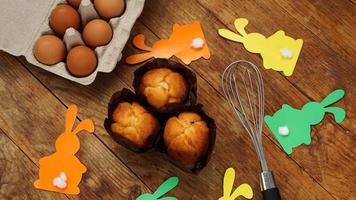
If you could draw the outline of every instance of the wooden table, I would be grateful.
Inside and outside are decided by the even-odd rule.
[[[257,1],[239,0],[199,0],[195,1],[187,0],[162,0],[158,1],[147,1],[142,15],[135,25],[131,35],[144,32],[149,43],[161,38],[167,38],[170,34],[173,23],[187,24],[200,18],[212,55],[210,60],[201,59],[188,66],[197,74],[199,102],[205,105],[206,112],[215,118],[218,127],[215,149],[208,166],[197,175],[185,173],[167,161],[163,159],[160,153],[154,151],[143,154],[136,154],[124,148],[113,141],[102,126],[107,112],[107,104],[112,94],[124,87],[131,87],[133,72],[138,66],[129,66],[121,61],[113,73],[107,74],[100,74],[92,85],[84,86],[68,81],[29,64],[21,57],[15,57],[3,52],[0,55],[0,199],[135,199],[140,193],[153,191],[169,176],[178,176],[180,180],[179,186],[169,194],[182,199],[217,200],[222,194],[222,181],[225,170],[229,167],[234,167],[237,175],[235,186],[247,181],[253,187],[255,199],[261,199],[258,176],[260,168],[253,146],[247,134],[239,122],[233,115],[223,98],[219,80],[225,67],[234,60],[243,59],[249,60],[261,66],[262,62],[259,56],[248,53],[242,45],[224,40],[217,35],[217,28],[227,27],[233,30],[233,20],[238,17],[246,17],[250,22],[247,31],[258,32],[269,35],[281,29],[291,36],[304,39],[304,46],[294,74],[290,77],[286,77],[275,71],[262,69],[265,83],[266,103],[266,114],[272,114],[279,109],[282,104],[286,103],[298,108],[308,101],[313,100],[319,101],[335,89],[341,88],[346,91],[346,97],[336,105],[346,109],[347,119],[340,124],[336,124],[332,116],[328,114],[319,126],[312,127],[312,145],[298,147],[290,157],[285,154],[265,126],[263,139],[266,153],[270,168],[274,171],[283,199],[321,199],[356,199],[355,136],[356,60],[354,56],[356,51],[355,4],[353,0],[314,1],[310,0],[261,0]],[[89,168],[80,185],[81,193],[77,196],[73,196],[35,190],[32,185],[38,174],[38,159],[53,152],[55,139],[64,129],[64,114],[68,105],[75,103],[79,106],[78,121],[88,117],[94,120],[96,127],[95,134],[79,134],[82,147],[77,155]],[[124,57],[137,52],[129,43],[124,51]]]

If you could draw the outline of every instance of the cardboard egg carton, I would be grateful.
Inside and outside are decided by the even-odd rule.
[[[84,85],[88,85],[94,81],[98,72],[102,72],[109,73],[116,67],[117,63],[122,57],[122,51],[129,37],[132,28],[136,20],[143,10],[145,0],[125,0],[126,4],[124,13],[119,17],[110,19],[109,22],[113,30],[113,37],[109,44],[105,46],[97,47],[95,50],[98,60],[98,64],[96,70],[88,76],[79,78],[71,75],[67,70],[64,61],[54,65],[50,66],[39,63],[35,58],[32,50],[35,42],[41,35],[53,33],[49,25],[49,16],[54,8],[59,4],[67,2],[63,0],[35,0],[31,1],[25,0],[2,0],[0,4],[0,26],[0,49],[16,56],[24,56],[28,62],[43,69],[73,81]],[[90,0],[82,0],[81,4],[78,10],[81,15],[82,21],[82,28],[88,22],[93,19],[100,18]],[[67,51],[74,46],[84,43],[79,32],[72,28],[66,30],[66,32],[63,38],[67,48]]]

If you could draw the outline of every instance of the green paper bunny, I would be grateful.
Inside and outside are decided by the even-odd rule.
[[[161,197],[171,190],[177,186],[179,181],[178,177],[172,177],[168,179],[158,187],[158,189],[152,194],[146,193],[139,196],[136,200],[177,200],[177,198],[175,197]]]
[[[337,107],[327,107],[340,100],[345,94],[344,90],[338,89],[329,94],[322,102],[310,102],[304,105],[301,110],[295,109],[290,106],[286,104],[272,116],[267,115],[264,119],[267,125],[282,147],[286,153],[291,154],[294,147],[296,147],[304,143],[308,145],[311,143],[311,126],[314,125],[319,124],[322,120],[327,112],[332,113],[337,123],[341,123],[345,119],[346,115],[344,109]]]

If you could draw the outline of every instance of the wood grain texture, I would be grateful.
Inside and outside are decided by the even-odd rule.
[[[38,168],[17,146],[6,136],[4,132],[0,129],[0,199],[63,199],[68,199],[65,195],[61,194],[46,192],[42,192],[38,190],[33,190],[33,182],[37,177]]]
[[[0,53],[0,110],[0,128],[4,131],[6,143],[10,139],[23,153],[23,161],[17,165],[32,165],[36,178],[36,165],[39,158],[52,152],[55,138],[63,128],[65,108],[74,103],[79,106],[78,120],[91,117],[96,125],[95,135],[82,134],[80,138],[83,146],[78,156],[90,169],[80,185],[82,192],[79,196],[67,196],[76,199],[132,199],[142,192],[153,191],[169,176],[178,176],[181,180],[179,186],[169,194],[175,196],[179,199],[216,200],[222,195],[222,179],[226,168],[234,167],[237,173],[236,186],[244,182],[250,183],[255,193],[254,199],[260,199],[258,174],[260,170],[255,152],[251,142],[242,126],[233,115],[222,97],[220,86],[221,73],[228,64],[237,59],[247,59],[261,66],[261,57],[246,52],[242,45],[224,40],[217,35],[217,29],[225,27],[232,29],[233,20],[238,17],[246,17],[251,21],[246,30],[255,31],[269,35],[280,29],[284,29],[289,36],[304,38],[304,47],[294,75],[287,78],[271,70],[262,70],[265,82],[267,114],[272,114],[285,102],[299,109],[305,102],[312,100],[320,100],[333,90],[339,88],[346,89],[346,97],[336,105],[346,109],[348,117],[341,125],[336,124],[330,115],[320,124],[314,127],[312,144],[308,146],[300,146],[290,157],[283,153],[277,142],[265,127],[264,136],[264,145],[270,168],[274,171],[283,199],[355,199],[356,178],[353,172],[355,167],[355,123],[356,73],[354,55],[355,51],[354,2],[344,0],[327,2],[303,0],[296,2],[289,1],[281,2],[276,0],[240,1],[229,0],[219,1],[200,0],[194,1],[184,0],[176,1],[163,0],[159,1],[147,1],[142,15],[136,24],[131,34],[144,33],[149,44],[160,38],[169,38],[173,23],[186,24],[200,18],[212,55],[210,60],[199,59],[188,66],[198,75],[198,98],[209,115],[214,116],[218,127],[215,150],[208,166],[197,175],[190,174],[183,172],[167,161],[163,155],[156,151],[152,151],[142,154],[136,154],[115,143],[105,131],[103,124],[107,111],[107,104],[112,94],[124,87],[131,87],[133,72],[138,66],[128,66],[121,61],[113,73],[107,74],[100,74],[91,86],[82,86],[56,76],[29,64],[22,58],[15,58],[5,53]],[[29,194],[24,196],[14,195],[18,200],[25,196],[31,199],[37,199],[38,195],[44,195],[46,199],[58,199],[64,196],[26,188]],[[123,58],[137,52],[129,43],[124,51]],[[7,194],[13,190],[4,188],[0,185],[0,194]],[[13,170],[6,168],[4,172],[14,174]],[[32,111],[37,106],[41,106],[40,111]],[[22,174],[33,173],[29,171],[21,171]],[[15,159],[11,155],[8,160]],[[329,28],[336,25],[335,29]]]
[[[5,134],[19,146],[34,163],[38,164],[38,160],[42,157],[51,154],[54,150],[54,146],[55,140],[64,129],[66,107],[60,102],[39,82],[21,65],[17,63],[16,58],[1,53],[0,62],[0,70],[1,76],[0,80],[1,96],[7,101],[1,101],[0,106],[2,111],[0,114],[0,125]],[[80,133],[79,137],[81,144],[81,150],[75,155],[88,167],[88,171],[84,174],[83,179],[80,185],[81,193],[77,196],[83,199],[94,199],[107,198],[120,199],[124,198],[133,199],[142,192],[149,191],[141,181],[124,166],[96,136],[92,134]],[[90,115],[85,117],[91,117]]]
[[[302,51],[302,55],[295,72],[291,78],[286,78],[276,72],[269,70],[263,70],[266,93],[266,114],[273,114],[284,102],[298,108],[311,99],[320,100],[333,90],[339,88],[345,89],[347,94],[344,100],[340,101],[339,105],[348,111],[348,117],[341,125],[329,130],[318,131],[318,125],[314,129],[313,134],[327,142],[319,143],[313,140],[313,146],[302,147],[304,151],[299,151],[293,154],[292,158],[312,175],[319,182],[336,196],[347,198],[351,194],[355,195],[355,191],[344,183],[346,177],[352,177],[351,181],[356,179],[352,168],[345,163],[352,162],[356,152],[350,151],[345,155],[345,151],[339,151],[338,145],[351,149],[355,146],[355,125],[353,121],[355,112],[351,112],[355,105],[354,100],[356,96],[355,77],[349,74],[356,74],[355,68],[334,54],[330,48],[322,43],[319,39],[312,34],[308,34],[308,30],[290,20],[287,15],[269,17],[267,3],[256,4],[250,1],[200,1],[203,7],[191,1],[189,7],[184,7],[189,2],[160,1],[162,7],[159,11],[152,8],[157,5],[150,4],[145,7],[152,12],[144,12],[140,19],[161,38],[167,38],[171,30],[171,22],[188,23],[197,18],[202,19],[204,30],[213,54],[210,65],[201,60],[191,64],[192,68],[218,90],[220,82],[221,73],[228,64],[227,60],[240,58],[252,60],[256,63],[261,63],[261,59],[257,56],[248,54],[241,44],[226,41],[222,43],[213,39],[223,40],[216,35],[216,29],[226,26],[232,29],[233,22],[236,17],[241,16],[251,19],[247,31],[257,30],[268,35],[282,28],[288,33],[299,33],[305,41]],[[168,15],[166,20],[160,20],[160,13],[166,13],[174,9],[178,10]],[[329,116],[326,121],[333,124],[333,118]],[[342,170],[336,172],[334,166],[340,166]],[[335,181],[339,182],[340,187],[334,188]],[[336,144],[334,148],[325,143]],[[355,180],[349,183],[355,186]],[[346,162],[341,158],[346,156]],[[317,168],[323,168],[322,173]],[[340,189],[345,192],[340,195]],[[282,9],[278,13],[285,13]],[[322,135],[315,135],[323,131]],[[255,21],[259,26],[254,26]],[[323,148],[327,151],[319,151]],[[276,19],[279,23],[275,23]]]
[[[253,186],[256,192],[256,199],[260,199],[258,175],[259,168],[256,156],[254,150],[248,137],[244,130],[229,111],[227,104],[223,104],[219,107],[215,106],[217,102],[225,102],[222,98],[204,79],[198,78],[199,86],[198,93],[200,102],[204,104],[207,109],[208,113],[216,118],[218,126],[218,140],[215,149],[214,155],[208,166],[197,177],[182,172],[163,159],[156,153],[139,155],[129,152],[128,155],[123,155],[124,150],[117,151],[113,150],[121,160],[125,160],[127,165],[147,183],[156,187],[160,184],[160,181],[168,176],[177,175],[182,179],[178,189],[171,193],[183,199],[217,199],[221,193],[221,182],[225,169],[231,166],[235,166],[241,180],[254,180],[250,182]],[[79,102],[80,107],[88,107],[88,112],[94,108],[98,110],[96,114],[101,122],[106,117],[106,113],[99,112],[99,110],[106,110],[106,103],[109,99],[111,94],[125,86],[129,86],[132,82],[132,71],[138,67],[125,66],[122,62],[115,74],[105,75],[92,85],[86,88],[80,86],[76,87],[68,81],[53,77],[49,77],[41,70],[29,66],[29,68],[39,80],[40,80],[62,101],[66,104],[72,103],[74,95]],[[299,167],[292,164],[293,162],[284,156],[280,156],[281,150],[275,146],[269,141],[267,141],[267,151],[273,155],[273,160],[277,160],[270,166],[282,177],[292,176],[300,178],[296,179],[289,178],[289,182],[280,184],[287,190],[282,191],[282,195],[287,196],[291,193],[299,198],[307,198],[315,194],[313,199],[332,199],[326,191],[320,186],[315,186],[314,181],[308,175],[299,170]],[[153,34],[147,29],[139,23],[137,23],[132,35],[141,32],[148,36],[149,42],[155,39]],[[292,190],[292,185],[300,182],[302,176],[304,187],[297,191]],[[121,146],[113,144],[112,140],[108,140],[102,139],[106,142],[110,142],[106,146],[123,149]],[[144,163],[149,163],[142,168],[142,164],[131,161],[139,159]],[[99,98],[95,95],[100,91],[101,94],[109,94],[107,97],[101,96]],[[107,85],[107,81],[104,81],[109,78],[116,84]],[[236,143],[245,147],[241,149],[234,149]],[[289,166],[284,169],[278,167],[280,163],[284,163],[283,166]],[[128,49],[129,53],[125,51],[125,55],[133,53],[132,49]],[[108,137],[103,128],[103,135],[103,139]],[[236,130],[241,134],[236,137]],[[152,168],[150,163],[157,163]],[[90,102],[91,106],[85,106]],[[238,155],[237,157],[228,155]],[[152,176],[157,178],[152,180]],[[103,99],[108,99],[104,102],[103,103]],[[158,174],[154,172],[158,170]]]
[[[157,152],[152,152],[144,154],[137,154],[128,151],[113,142],[102,127],[96,131],[103,139],[116,155],[146,183],[154,188],[160,184],[162,179],[176,175],[181,179],[178,189],[174,190],[172,194],[183,199],[217,199],[221,193],[222,179],[225,169],[231,166],[235,167],[239,175],[238,180],[251,183],[256,192],[256,199],[260,199],[261,197],[258,191],[259,185],[258,176],[259,168],[255,152],[247,135],[242,128],[228,111],[228,105],[224,104],[218,107],[214,106],[216,101],[224,101],[220,98],[212,99],[207,95],[216,93],[204,80],[199,79],[200,86],[198,94],[201,102],[208,108],[217,107],[214,109],[207,109],[209,114],[216,117],[218,128],[218,136],[214,154],[208,166],[197,176],[185,173],[181,171],[165,160],[166,159]],[[276,162],[271,166],[282,178],[292,174],[291,176],[300,178],[289,178],[288,183],[281,183],[281,187],[286,187],[282,194],[286,196],[291,192],[301,198],[306,198],[311,196],[316,192],[314,199],[333,199],[319,186],[314,186],[314,181],[289,159],[285,156],[281,156],[281,150],[272,144],[271,141],[267,141],[266,146],[267,154],[272,154]],[[43,81],[57,97],[67,104],[73,101],[72,96],[76,94],[79,99],[76,104],[84,108],[86,104],[81,104],[90,98],[91,106],[83,110],[85,112],[92,112],[94,106],[97,110],[96,114],[101,122],[106,117],[106,113],[101,114],[100,110],[106,110],[106,103],[102,103],[102,99],[109,99],[109,96],[98,99],[94,96],[98,91],[102,91],[107,94],[107,87],[100,87],[94,90],[70,85],[65,86],[67,81],[61,79],[43,78],[41,72],[35,68],[30,67],[30,69],[39,80]],[[125,80],[124,77],[133,78],[127,75],[132,74],[133,69],[127,67],[117,70],[117,76],[111,76],[112,80],[119,78]],[[303,180],[303,187],[296,191],[291,190],[293,184],[297,184],[301,180]],[[116,86],[118,91],[124,86],[117,80]],[[284,163],[285,169],[278,167],[279,163]],[[236,144],[243,146],[241,149],[235,148]],[[128,86],[132,81],[127,81]],[[96,82],[92,86],[96,88]],[[236,131],[241,134],[236,135]],[[58,87],[63,89],[57,90]],[[94,103],[99,100],[98,104]]]

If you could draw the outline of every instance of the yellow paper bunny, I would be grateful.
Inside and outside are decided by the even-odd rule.
[[[267,38],[263,35],[259,33],[246,33],[245,28],[248,24],[248,20],[244,18],[237,18],[234,23],[236,29],[241,35],[238,34],[226,29],[218,29],[218,34],[225,38],[236,42],[243,43],[244,47],[250,52],[255,53],[259,53],[263,60],[263,64],[266,69],[272,69],[278,71],[282,71],[285,76],[291,76],[293,72],[301,50],[303,43],[303,39],[298,39],[296,40],[288,36],[286,36],[284,31],[280,30],[275,33]]]
[[[247,183],[242,184],[239,186],[232,192],[232,188],[234,183],[235,177],[235,170],[232,168],[228,168],[225,173],[224,177],[223,192],[223,196],[218,199],[221,200],[235,200],[237,197],[242,196],[248,199],[252,199],[253,195],[253,191],[249,184],[245,184]]]

